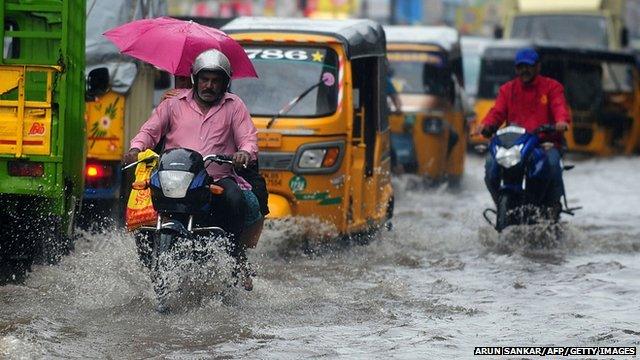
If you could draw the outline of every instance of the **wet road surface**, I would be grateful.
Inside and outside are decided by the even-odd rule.
[[[571,204],[585,207],[561,226],[563,241],[556,246],[534,248],[516,232],[499,238],[480,216],[490,201],[482,183],[482,159],[471,156],[461,189],[412,190],[411,176],[394,180],[397,199],[394,231],[381,233],[367,245],[354,245],[306,254],[292,232],[302,231],[290,223],[271,225],[250,257],[257,270],[253,293],[240,290],[215,295],[196,287],[187,290],[181,307],[167,316],[155,313],[152,286],[137,260],[132,238],[119,232],[83,233],[74,252],[57,266],[36,266],[23,283],[0,287],[0,358],[18,359],[45,358],[250,358],[261,359],[336,358],[473,358],[473,346],[637,346],[640,342],[640,207],[640,158],[627,158],[576,160],[577,168],[564,175]]]

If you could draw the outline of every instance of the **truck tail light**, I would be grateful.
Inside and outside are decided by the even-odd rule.
[[[110,177],[112,175],[112,171],[111,167],[98,164],[87,163],[85,170],[85,179],[94,179]]]

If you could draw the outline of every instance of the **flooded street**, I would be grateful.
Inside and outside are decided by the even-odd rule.
[[[288,224],[270,227],[250,257],[258,272],[253,292],[236,291],[222,296],[186,297],[184,306],[167,316],[155,313],[153,287],[138,262],[132,238],[120,233],[84,234],[77,244],[75,252],[54,267],[36,267],[23,284],[0,287],[0,357],[9,359],[36,358],[252,358],[259,359],[338,358],[473,358],[473,346],[638,346],[640,342],[640,207],[640,158],[626,158],[575,160],[576,168],[564,175],[571,205],[585,207],[573,218],[564,216],[563,243],[551,248],[533,249],[524,243],[505,244],[481,217],[482,210],[491,202],[482,182],[483,159],[471,155],[461,190],[436,189],[428,191],[410,191],[410,178],[396,179],[396,208],[393,232],[384,231],[367,245],[357,245],[306,255],[292,239],[284,239]]]

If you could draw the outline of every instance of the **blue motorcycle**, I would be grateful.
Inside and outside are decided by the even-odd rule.
[[[548,182],[543,171],[547,155],[537,135],[538,133],[556,131],[552,125],[543,125],[530,134],[524,128],[517,126],[508,126],[498,130],[493,137],[489,145],[489,151],[497,166],[499,185],[496,204],[496,210],[486,209],[483,214],[484,218],[499,232],[509,226],[516,225],[533,224],[541,220],[557,223],[561,212],[574,216],[574,211],[580,208],[568,208],[566,197],[563,190],[564,205],[546,202],[545,186]],[[489,213],[495,213],[495,224],[489,217]],[[565,166],[561,164],[562,170],[569,170],[574,166]]]

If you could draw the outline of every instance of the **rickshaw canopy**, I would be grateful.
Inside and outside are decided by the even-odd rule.
[[[239,17],[226,25],[221,29],[229,34],[239,33],[262,32],[289,33],[308,34],[330,36],[342,43],[345,48],[347,58],[352,59],[367,57],[383,57],[386,53],[385,35],[381,25],[371,20],[363,19],[325,20],[289,18],[245,17]]]
[[[635,63],[635,56],[633,52],[625,50],[609,50],[597,48],[583,47],[570,47],[550,42],[531,41],[514,39],[516,40],[500,40],[487,45],[484,49],[483,54],[483,58],[499,59],[508,59],[513,60],[517,51],[522,48],[527,47],[533,47],[539,54],[544,62],[544,56],[560,56],[568,58],[572,58],[577,61],[604,61],[630,63]]]
[[[384,26],[384,30],[386,35],[386,39],[388,43],[406,44],[415,44],[432,45],[437,46],[448,52],[459,54],[460,48],[460,36],[458,31],[452,27],[442,26]]]

